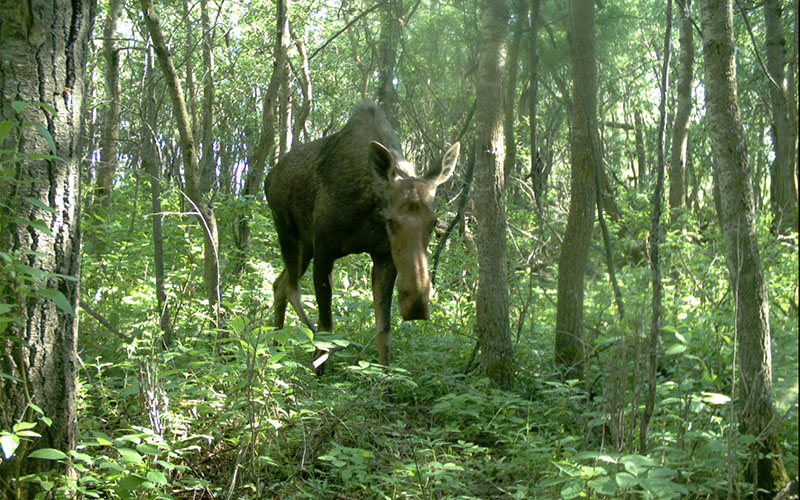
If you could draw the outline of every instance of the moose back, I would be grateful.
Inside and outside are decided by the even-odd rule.
[[[376,344],[380,362],[387,366],[389,361],[391,292],[397,283],[399,310],[404,320],[427,319],[430,290],[427,265],[427,243],[436,221],[432,204],[436,188],[451,176],[456,164],[460,146],[457,142],[423,175],[416,176],[414,165],[404,159],[399,142],[382,111],[373,103],[362,103],[356,106],[344,128],[331,135],[294,148],[270,171],[265,181],[265,192],[277,232],[284,268],[274,284],[274,327],[283,328],[287,303],[291,304],[301,321],[314,330],[301,302],[299,281],[313,258],[313,280],[318,309],[318,331],[330,331],[332,327],[331,299],[331,274],[335,260],[351,253],[368,253],[373,260],[372,285],[376,327]]]

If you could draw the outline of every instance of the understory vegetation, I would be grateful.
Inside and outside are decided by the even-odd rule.
[[[537,227],[529,202],[518,196],[510,213],[510,281],[517,387],[501,392],[470,369],[475,341],[472,333],[477,267],[475,255],[463,237],[452,236],[439,264],[430,322],[393,321],[393,364],[388,371],[376,364],[368,257],[352,256],[339,262],[334,272],[335,334],[316,339],[291,313],[285,330],[271,329],[272,282],[281,268],[275,234],[264,205],[256,205],[252,266],[238,279],[224,279],[221,328],[212,330],[195,274],[201,266],[198,227],[188,216],[168,215],[166,246],[176,342],[164,350],[157,323],[146,210],[130,205],[148,181],[141,175],[116,192],[114,206],[125,218],[87,224],[81,300],[101,310],[117,334],[83,314],[80,333],[78,451],[72,455],[79,477],[71,485],[88,498],[571,498],[716,498],[743,487],[746,478],[725,473],[741,469],[750,444],[738,435],[732,407],[732,375],[735,362],[733,316],[718,231],[700,231],[692,219],[668,235],[664,332],[650,453],[635,454],[643,395],[644,337],[648,323],[648,272],[643,257],[647,214],[631,212],[625,218],[641,221],[641,227],[613,228],[630,234],[617,247],[618,274],[629,313],[618,321],[598,251],[586,289],[587,384],[561,383],[552,366],[552,355],[558,222]],[[787,470],[797,470],[797,291],[796,238],[771,238],[764,223],[764,265],[770,281],[774,377]],[[339,347],[324,377],[316,377],[310,369],[312,353],[320,347]],[[307,308],[315,310],[308,276],[303,283]],[[220,211],[220,221],[232,220],[234,213]],[[95,254],[95,245],[106,248],[101,258]],[[704,240],[687,251],[686,242]],[[177,193],[170,195],[178,213]]]

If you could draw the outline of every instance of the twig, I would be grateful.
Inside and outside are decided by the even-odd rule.
[[[364,11],[357,16],[348,23],[341,29],[334,34],[318,48],[308,57],[308,61],[310,61],[321,51],[325,48],[339,36],[343,33],[359,20],[372,12],[385,5],[385,2],[379,2],[374,5],[370,8]]]
[[[124,340],[130,342],[134,339],[130,336],[121,332],[115,327],[105,318],[101,314],[94,310],[89,306],[82,301],[80,301],[79,306],[109,331],[113,334],[119,337]]]

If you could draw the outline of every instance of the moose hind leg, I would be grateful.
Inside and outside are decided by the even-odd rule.
[[[315,331],[312,323],[305,312],[302,303],[299,284],[300,279],[309,265],[312,255],[309,246],[289,238],[279,238],[285,268],[274,284],[274,291],[276,308],[275,313],[275,328],[283,328],[286,304],[290,303],[301,321],[313,331]]]
[[[287,296],[285,286],[287,275],[285,268],[275,281],[273,285],[274,305],[274,327],[281,330],[284,326],[285,315],[287,303]]]

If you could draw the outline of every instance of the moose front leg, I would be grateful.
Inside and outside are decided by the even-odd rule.
[[[379,257],[373,256],[372,287],[375,312],[376,330],[375,340],[379,358],[379,362],[383,365],[388,366],[389,360],[391,334],[390,329],[390,318],[392,294],[397,273],[396,268],[390,256],[386,257]]]
[[[313,278],[318,308],[319,317],[318,322],[318,331],[332,331],[332,310],[331,308],[332,296],[331,273],[333,268],[333,259],[327,255],[320,253],[315,253],[314,260]]]

